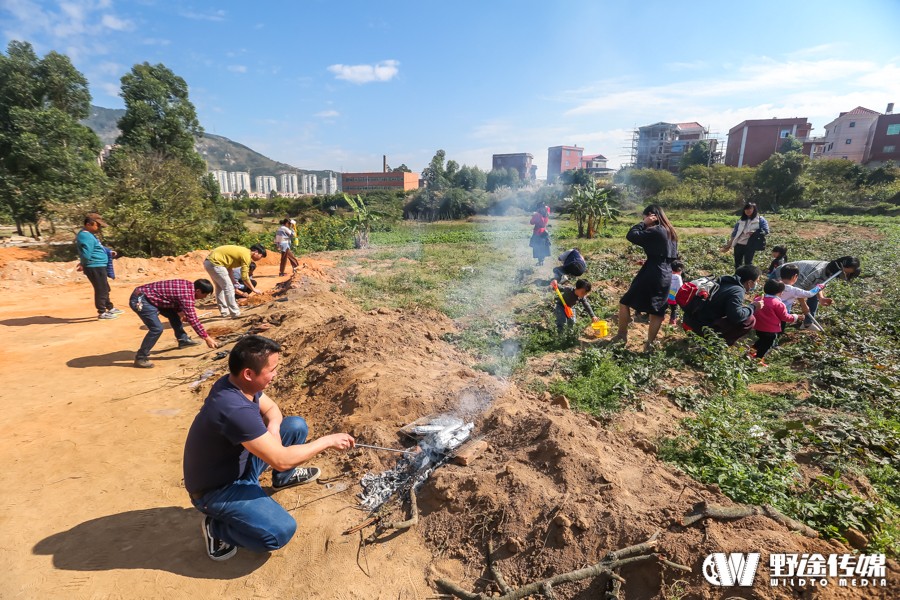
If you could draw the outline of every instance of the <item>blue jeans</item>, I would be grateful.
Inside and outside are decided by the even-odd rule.
[[[818,295],[811,297],[806,299],[807,306],[809,309],[809,314],[804,317],[804,323],[810,325],[812,324],[812,317],[814,318],[816,316],[817,308],[819,303],[819,299]]]
[[[277,502],[264,492],[258,480],[268,465],[258,457],[251,455],[242,476],[232,483],[210,491],[192,502],[197,509],[212,518],[211,527],[213,536],[227,543],[258,552],[267,552],[283,547],[294,535],[297,525],[293,517]],[[283,446],[304,444],[308,434],[307,422],[302,417],[284,417],[280,429]],[[293,473],[291,469],[283,472],[273,471],[273,482],[283,482]]]
[[[136,356],[137,360],[145,360],[149,359],[150,352],[157,342],[163,331],[163,326],[158,315],[166,317],[169,321],[177,340],[186,342],[190,339],[184,328],[180,317],[175,309],[160,309],[153,305],[141,294],[133,293],[129,301],[129,306],[140,318],[147,327],[148,331],[143,340]],[[140,302],[141,309],[137,310]]]
[[[557,329],[558,333],[562,333],[566,325],[574,327],[576,320],[575,307],[572,307],[573,318],[569,319],[565,313],[562,302],[558,300],[555,304],[554,311]]]

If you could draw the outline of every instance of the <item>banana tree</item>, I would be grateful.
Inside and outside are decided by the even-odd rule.
[[[592,180],[585,184],[572,186],[572,195],[565,199],[570,205],[570,210],[576,221],[578,232],[578,237],[592,238],[610,222],[616,220],[620,213],[613,188],[598,187],[595,182]]]
[[[358,194],[355,199],[344,193],[343,197],[352,210],[354,215],[348,220],[347,229],[354,237],[354,246],[358,249],[367,248],[369,245],[369,235],[375,223],[381,220],[381,215],[375,211],[371,211],[365,204],[361,197]]]

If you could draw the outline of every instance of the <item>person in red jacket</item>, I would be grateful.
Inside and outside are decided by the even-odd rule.
[[[755,312],[755,321],[754,328],[758,337],[750,352],[751,357],[759,358],[761,366],[768,366],[764,360],[766,353],[771,349],[781,332],[783,323],[795,323],[801,316],[789,314],[780,297],[785,288],[785,284],[779,280],[768,279],[764,286],[764,295],[762,299],[762,307]]]
[[[529,244],[533,251],[533,258],[537,260],[537,266],[542,266],[546,258],[550,256],[550,240],[548,232],[546,231],[549,221],[549,207],[543,206],[538,208],[531,218],[530,223],[533,227],[533,232]]]

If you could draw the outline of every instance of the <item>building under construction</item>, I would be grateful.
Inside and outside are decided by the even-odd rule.
[[[709,138],[709,130],[696,122],[680,123],[670,123],[660,122],[656,124],[640,127],[633,132],[631,152],[631,163],[634,168],[662,169],[677,173],[681,165],[682,158],[697,141],[705,140],[709,144],[711,156],[715,156],[716,148],[716,138]]]

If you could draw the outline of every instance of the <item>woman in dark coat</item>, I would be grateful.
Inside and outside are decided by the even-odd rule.
[[[618,317],[618,331],[613,341],[627,342],[628,326],[631,321],[630,309],[649,314],[648,340],[644,350],[649,350],[658,333],[667,308],[667,300],[671,279],[671,264],[678,256],[678,239],[677,234],[660,206],[651,204],[643,211],[644,219],[630,229],[626,237],[628,241],[643,248],[647,256],[646,261],[633,280],[628,290],[620,301]]]
[[[543,265],[545,259],[550,256],[550,240],[548,232],[546,231],[549,221],[549,207],[543,206],[537,209],[530,221],[534,228],[529,244],[533,251],[533,256],[537,261],[537,266]]]

